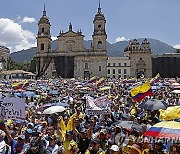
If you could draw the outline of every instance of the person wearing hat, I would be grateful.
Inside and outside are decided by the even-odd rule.
[[[107,130],[103,128],[104,129],[101,129],[99,134],[100,144],[100,148],[104,150],[105,152],[106,150],[107,146],[106,148],[107,142],[107,137],[106,139],[107,131]]]
[[[142,154],[144,154],[148,153],[151,148],[150,141],[151,140],[146,137],[144,137],[142,147]]]
[[[158,141],[156,141],[153,147],[153,149],[157,151],[157,152],[161,154],[165,154],[163,150],[164,146],[163,148],[163,142],[160,138]]]
[[[94,123],[92,122],[91,121],[88,131],[86,128],[82,127],[79,132],[76,128],[76,126],[74,127],[74,131],[77,139],[78,141],[77,140],[78,144],[78,147],[81,153],[81,154],[85,154],[86,150],[88,149],[92,134],[93,128]]]
[[[26,151],[29,147],[29,145],[25,143],[25,135],[19,135],[17,140],[16,142],[13,138],[11,142],[11,147],[15,147],[12,149],[10,149],[14,151],[14,153],[17,153],[26,152]]]
[[[65,154],[73,154],[78,152],[79,151],[77,143],[73,140],[73,134],[71,130],[67,130],[66,132],[65,139],[63,146],[65,151]]]
[[[118,146],[116,145],[112,145],[110,149],[110,154],[119,154],[120,153],[119,149],[120,150]]]
[[[95,138],[91,139],[89,148],[86,150],[85,154],[93,154],[91,153],[96,154],[105,154],[105,150],[104,152],[100,147],[100,140],[98,138]]]
[[[53,154],[51,153],[43,146],[41,147],[38,140],[32,140],[30,144],[30,148],[26,150],[28,151],[25,152],[25,154]]]
[[[46,149],[52,154],[56,154],[57,153],[58,145],[56,143],[56,136],[54,135],[50,136],[49,135],[47,146],[46,144]]]
[[[127,154],[129,150],[129,146],[132,146],[135,142],[135,136],[131,135],[130,135],[127,140],[126,138],[122,146],[123,147],[122,151],[126,152]]]
[[[129,150],[130,154],[141,154],[141,152],[140,147],[136,144],[131,145],[133,146],[128,145],[127,148],[128,146],[128,152]]]

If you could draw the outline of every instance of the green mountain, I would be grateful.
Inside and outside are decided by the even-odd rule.
[[[161,55],[168,52],[175,52],[176,49],[169,45],[158,40],[148,38],[147,40],[150,42],[150,46],[153,54],[155,55],[157,54]],[[129,43],[129,41],[120,41],[122,42],[117,42],[112,44],[108,42],[107,43],[107,52],[108,56],[118,57],[119,56],[123,56],[123,53],[125,48]],[[32,48],[12,53],[10,55],[12,59],[13,60],[17,62],[30,61],[32,59],[36,52],[36,47],[34,47]],[[88,49],[91,47],[92,40],[87,40],[89,41],[84,41],[84,47]],[[56,40],[52,42],[52,48],[54,51],[57,47],[57,40]],[[140,44],[142,42],[144,38],[141,38],[137,39]]]

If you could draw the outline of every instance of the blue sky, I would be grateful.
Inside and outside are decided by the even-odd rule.
[[[91,39],[93,28],[93,19],[98,7],[98,0],[1,0],[0,7],[0,45],[5,45],[9,47],[12,52],[29,48],[36,45],[37,23],[42,15],[43,8],[43,4],[46,4],[46,11],[51,23],[51,34],[53,37],[57,36],[60,30],[66,31],[70,22],[72,23],[74,32],[81,28],[86,40]],[[180,0],[101,0],[101,7],[107,21],[106,28],[108,39],[107,39],[111,44],[118,40],[120,41],[129,39],[146,37],[160,40],[161,41],[173,46],[180,47]]]

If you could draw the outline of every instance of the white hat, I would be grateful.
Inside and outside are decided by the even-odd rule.
[[[112,145],[110,149],[111,150],[115,151],[116,152],[120,151],[119,150],[119,147],[116,145]]]

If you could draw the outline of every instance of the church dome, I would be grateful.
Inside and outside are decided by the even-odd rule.
[[[49,24],[50,26],[50,22],[49,19],[46,15],[45,5],[44,7],[43,16],[41,17],[38,23],[39,24]]]
[[[105,20],[104,14],[103,14],[101,10],[100,1],[99,4],[98,11],[94,18],[94,20]]]
[[[42,16],[41,19],[40,19],[38,24],[45,24],[43,23],[47,24],[50,24],[49,18],[46,16]]]
[[[98,10],[98,12],[95,16],[94,20],[105,20],[105,18],[103,14],[101,13],[103,12],[99,12]]]

